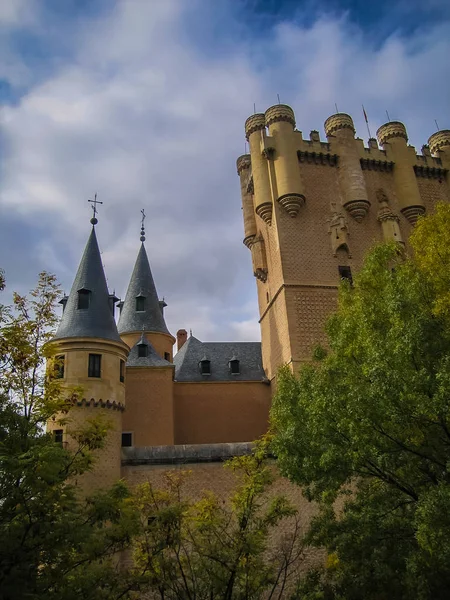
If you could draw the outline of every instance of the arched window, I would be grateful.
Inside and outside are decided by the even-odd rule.
[[[78,291],[78,301],[77,308],[81,310],[84,310],[89,308],[91,291],[87,289],[83,288],[79,290]]]

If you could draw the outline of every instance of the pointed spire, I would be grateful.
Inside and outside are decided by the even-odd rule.
[[[111,297],[108,290],[95,231],[94,223],[71,290],[64,306],[64,311],[54,339],[78,337],[94,337],[118,341],[120,340],[113,314],[113,310],[115,297]]]
[[[120,334],[145,331],[148,332],[157,332],[170,334],[166,325],[152,275],[147,255],[142,238],[145,235],[141,234],[141,245],[130,281],[119,319],[118,326],[118,330]]]

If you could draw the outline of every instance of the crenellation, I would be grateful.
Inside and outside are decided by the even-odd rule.
[[[437,201],[450,201],[449,177],[450,163],[450,130],[434,133],[420,155],[409,145],[406,127],[397,121],[384,124],[377,131],[377,139],[370,137],[366,147],[363,139],[355,137],[355,128],[351,116],[343,113],[332,115],[325,122],[326,142],[320,140],[319,132],[313,129],[306,140],[300,131],[293,130],[295,119],[292,109],[279,105],[266,111],[266,124],[270,122],[269,131],[259,131],[259,147],[274,149],[265,161],[271,197],[271,224],[269,228],[261,222],[260,232],[266,254],[267,270],[257,283],[264,367],[268,376],[272,381],[280,364],[287,363],[294,369],[310,359],[311,348],[320,341],[325,342],[323,327],[326,317],[335,305],[339,278],[360,269],[369,246],[384,240],[407,246],[410,232],[419,215],[433,208]],[[301,192],[307,200],[298,213],[301,218],[291,219],[278,201],[286,180],[301,183]],[[254,187],[254,205],[259,206],[262,198]],[[295,161],[296,176],[292,169]]]

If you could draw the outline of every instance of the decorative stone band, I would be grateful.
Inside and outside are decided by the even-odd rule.
[[[370,207],[370,202],[366,200],[355,200],[345,203],[344,207],[349,213],[357,222],[361,222],[367,214]]]
[[[400,221],[399,217],[395,214],[393,212],[389,206],[384,206],[379,209],[377,218],[379,222],[383,222],[392,220],[398,222]]]
[[[448,171],[448,169],[441,168],[437,167],[431,167],[419,165],[414,165],[414,170],[415,174],[419,177],[439,179],[443,179]]]
[[[244,245],[248,248],[250,249],[254,242],[256,237],[256,233],[252,235],[246,236],[243,241]]]
[[[267,269],[263,268],[257,268],[254,273],[254,275],[256,278],[264,283],[267,281],[267,273],[268,273]]]
[[[333,134],[335,131],[343,129],[350,129],[355,134],[355,129],[354,124],[352,119],[349,114],[343,113],[338,113],[333,115],[332,115],[325,121],[324,126],[325,132],[327,137]]]
[[[266,110],[265,115],[265,123],[267,127],[276,122],[282,122],[282,121],[290,123],[295,128],[295,116],[293,111],[291,107],[287,105],[282,104],[278,104],[273,106]]]
[[[407,218],[411,225],[415,225],[419,216],[423,215],[425,212],[425,206],[415,205],[417,206],[411,206],[401,209],[402,214]]]
[[[78,399],[73,402],[73,404],[80,407],[82,406],[106,408],[123,412],[125,409],[124,405],[115,401],[105,400],[101,399],[97,400],[93,398],[89,399],[84,398],[82,399]]]
[[[273,206],[271,202],[265,202],[256,207],[256,214],[262,219],[270,226],[272,222]]]
[[[386,161],[371,159],[361,158],[360,163],[362,170],[370,170],[388,172],[392,171],[395,163],[391,161]]]
[[[381,126],[377,131],[377,138],[380,145],[383,145],[391,139],[397,137],[405,139],[407,143],[408,139],[406,129],[403,123],[395,121],[392,121]]]
[[[249,154],[245,154],[247,155],[241,155],[237,160],[237,164],[236,162],[237,167],[237,171],[238,175],[240,175],[242,171],[250,168],[251,164],[251,158]]]
[[[338,157],[336,154],[311,152],[307,151],[298,151],[297,154],[299,162],[304,163],[322,165],[336,166],[338,161]]]
[[[450,130],[442,130],[437,132],[436,132],[429,137],[428,143],[430,150],[432,154],[436,154],[440,150],[446,146],[450,146]]]
[[[246,120],[245,125],[245,132],[247,140],[248,140],[251,134],[259,130],[265,129],[265,115],[262,113],[259,113],[252,115]]]
[[[122,465],[155,465],[159,464],[168,465],[178,464],[201,463],[222,462],[230,459],[236,456],[243,456],[251,454],[255,444],[251,442],[241,442],[237,443],[207,444],[172,445],[164,446],[132,447],[126,447],[122,448]]]
[[[284,210],[288,213],[291,218],[295,218],[297,215],[300,209],[305,203],[305,198],[302,194],[294,193],[292,194],[287,194],[280,196],[277,200]]]

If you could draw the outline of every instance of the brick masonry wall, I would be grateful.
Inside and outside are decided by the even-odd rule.
[[[255,440],[267,431],[271,392],[270,386],[259,382],[203,382],[199,383],[174,382],[175,444],[198,444],[232,442],[242,442]]]

